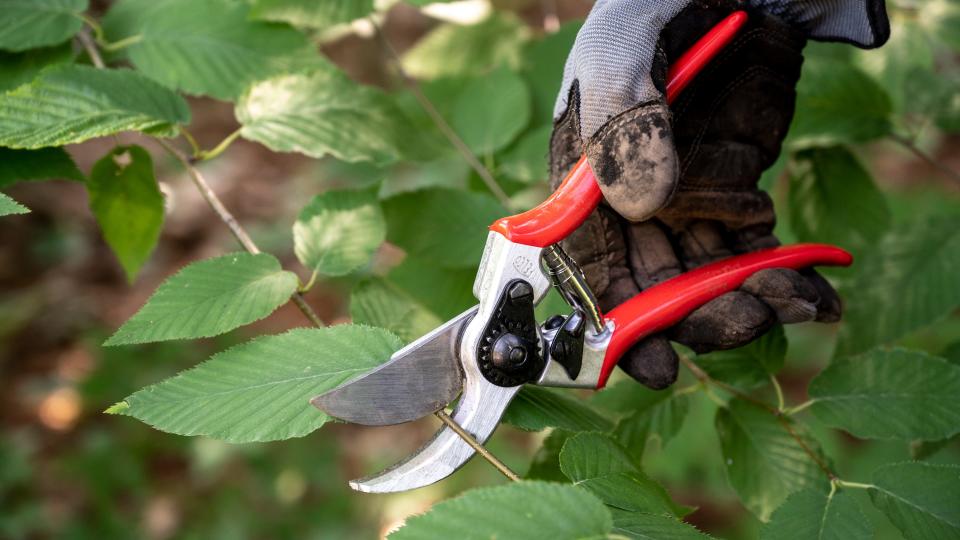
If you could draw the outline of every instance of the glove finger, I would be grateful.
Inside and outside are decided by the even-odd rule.
[[[670,331],[669,338],[689,347],[698,353],[702,353],[739,347],[747,344],[768,331],[777,321],[776,315],[771,308],[749,293],[741,291],[734,291],[720,296],[709,302],[695,311]]]
[[[673,225],[673,234],[679,249],[680,258],[687,269],[693,269],[713,261],[729,257],[733,255],[723,234],[723,227],[719,222],[710,220],[692,220]]]
[[[666,388],[675,382],[678,376],[679,359],[673,348],[665,337],[661,335],[654,335],[643,340],[634,345],[618,362],[618,366],[634,379],[652,389],[659,390]]]
[[[800,272],[817,291],[820,298],[817,314],[815,319],[817,322],[830,323],[838,322],[841,318],[842,314],[842,302],[839,295],[832,285],[815,270],[811,268],[800,270]]]
[[[774,268],[759,271],[751,276],[743,283],[741,290],[752,294],[772,308],[781,323],[788,324],[812,321],[816,319],[821,298],[819,292],[809,280],[796,271],[788,268]]]
[[[863,0],[856,2],[824,2],[820,0],[750,0],[750,6],[765,9],[804,30],[812,38],[825,41],[835,41],[851,43],[863,48],[877,48],[888,40],[890,32],[890,27],[884,0]]]
[[[659,222],[655,220],[629,224],[626,228],[626,236],[629,265],[632,271],[634,280],[641,288],[645,289],[682,273],[684,269],[675,252],[674,248]]]

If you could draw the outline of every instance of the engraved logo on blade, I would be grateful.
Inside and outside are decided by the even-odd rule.
[[[516,271],[525,277],[530,278],[534,270],[534,264],[527,258],[523,256],[517,256],[513,262],[513,266]]]

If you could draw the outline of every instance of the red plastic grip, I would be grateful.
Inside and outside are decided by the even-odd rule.
[[[640,293],[609,312],[606,316],[615,326],[604,360],[597,386],[598,389],[604,387],[613,369],[622,355],[639,340],[675,325],[700,306],[721,295],[739,288],[748,277],[761,270],[771,268],[786,268],[799,269],[816,265],[827,266],[849,266],[854,259],[847,251],[834,246],[822,244],[797,244],[758,251],[725,259],[697,268],[654,286]]]
[[[558,242],[566,237],[582,224],[603,198],[593,171],[584,155],[576,164],[553,195],[538,206],[522,214],[500,219],[490,226],[490,230],[497,232],[512,242],[537,247],[544,247]],[[733,40],[748,18],[746,12],[738,11],[728,16],[702,37],[671,66],[668,72],[666,97],[669,105],[706,65]]]

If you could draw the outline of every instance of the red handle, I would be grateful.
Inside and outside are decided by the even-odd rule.
[[[721,295],[739,288],[748,277],[761,270],[771,268],[787,268],[798,269],[816,265],[829,266],[849,266],[853,260],[851,255],[843,249],[834,246],[821,244],[799,244],[758,251],[721,260],[695,269],[656,285],[640,293],[609,312],[605,317],[616,325],[606,352],[597,387],[604,387],[619,358],[639,340],[675,325],[700,306]]]
[[[600,202],[602,195],[593,172],[584,155],[568,174],[556,192],[539,206],[521,214],[500,219],[490,226],[490,230],[497,232],[512,242],[537,247],[544,247],[556,243],[565,238],[581,225]],[[683,90],[704,67],[731,42],[747,20],[747,14],[741,10],[728,16],[701,38],[670,67],[667,79],[667,102],[671,104]]]

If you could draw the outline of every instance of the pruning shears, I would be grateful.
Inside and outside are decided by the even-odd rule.
[[[492,435],[512,399],[524,385],[602,389],[621,356],[640,339],[669,328],[712,299],[738,288],[752,273],[769,268],[803,268],[816,265],[849,266],[853,257],[841,248],[817,244],[792,245],[743,254],[702,266],[645,290],[609,312],[603,314],[578,265],[560,248],[560,242],[582,224],[603,198],[589,163],[582,157],[550,199],[530,211],[496,221],[491,226],[473,290],[480,303],[397,352],[378,369],[315,398],[311,402],[331,416],[359,424],[375,426],[409,422],[441,410],[460,396],[452,416],[455,425],[444,425],[426,445],[405,460],[376,475],[350,482],[352,488],[366,492],[397,492],[429,485],[449,476],[474,456],[476,449],[457,432],[456,425],[482,445]],[[734,38],[747,19],[746,12],[734,12],[707,33],[671,67],[668,74],[667,99],[671,103],[696,74]],[[553,285],[572,308],[572,314],[553,316],[539,325],[533,310]]]

